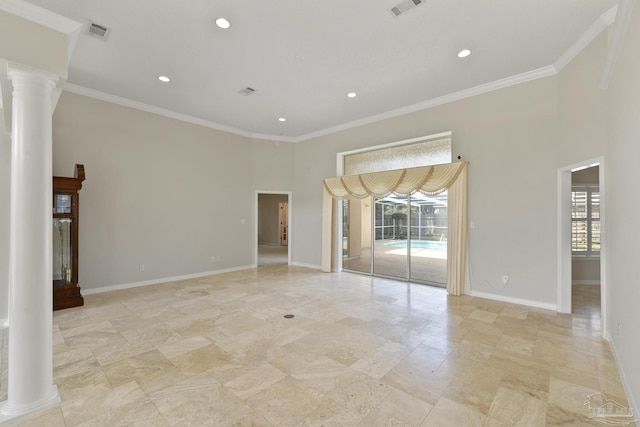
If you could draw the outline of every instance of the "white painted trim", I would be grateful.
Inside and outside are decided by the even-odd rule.
[[[554,62],[554,67],[558,73],[559,72],[584,50],[596,37],[612,23],[615,17],[617,6],[614,6],[603,14],[591,24],[589,28]]]
[[[308,268],[316,270],[321,270],[321,266],[319,265],[308,264],[306,263],[293,262],[290,264],[294,266]]]
[[[292,240],[291,238],[293,214],[292,216],[293,206],[293,199],[292,192],[288,191],[256,190],[255,194],[254,219],[253,242],[255,251],[253,256],[254,264],[258,266],[258,217],[258,199],[260,194],[266,194],[287,195],[288,202],[287,214],[288,228],[288,243],[287,248],[288,257],[287,264],[292,266]]]
[[[586,280],[572,280],[572,285],[590,285],[599,286],[601,285],[601,281],[599,280],[588,280],[584,279]]]
[[[601,15],[600,17],[607,25],[611,25],[615,22],[617,13],[618,5],[615,5]]]
[[[555,75],[562,69],[603,30],[612,22],[612,17],[615,12],[614,7],[601,15],[553,64],[533,70],[431,99],[418,103],[364,118],[295,137],[289,137],[247,132],[242,130],[207,120],[176,112],[118,96],[109,94],[69,83],[66,83],[64,89],[70,92],[90,97],[194,124],[250,138],[293,143],[302,142],[315,138],[419,111],[516,85]],[[636,0],[620,0],[621,3],[634,3]],[[3,2],[18,1],[25,3],[20,0],[0,0],[0,6]],[[608,71],[606,67],[605,76]]]
[[[600,84],[600,88],[604,90],[608,88],[611,79],[613,75],[613,71],[622,46],[632,15],[635,3],[635,0],[619,0],[617,8],[614,27],[606,59],[602,78]]]
[[[612,351],[621,379],[626,395],[630,408],[635,408],[636,412],[639,407],[637,402],[636,397],[633,392],[633,388],[631,387],[620,360],[619,354],[610,334],[608,331],[605,331],[603,335],[604,339],[608,342]]]
[[[606,240],[607,220],[606,209],[607,201],[605,171],[606,166],[604,156],[595,158],[558,168],[558,188],[557,201],[558,205],[557,230],[557,291],[558,297],[557,304],[559,313],[571,313],[571,264],[573,260],[570,247],[571,224],[570,217],[570,211],[567,213],[562,211],[562,202],[570,200],[571,194],[571,171],[587,166],[599,165],[600,211],[601,235],[600,268],[601,303],[601,319],[603,332],[608,332],[608,288],[606,271],[607,267],[607,247]]]
[[[480,298],[493,300],[515,304],[556,311],[556,304],[548,303],[512,297],[501,295],[475,291],[471,291],[465,294],[467,295]]]
[[[22,0],[0,0],[0,9],[24,19],[46,27],[58,32],[69,35],[80,30],[82,24],[46,9]]]
[[[0,425],[3,425],[7,422],[22,419],[60,403],[61,399],[57,386],[58,385],[53,384],[48,394],[39,400],[26,405],[13,406],[9,405],[8,399],[0,403]]]
[[[556,69],[553,65],[530,71],[449,94],[419,103],[365,118],[295,137],[276,136],[272,135],[252,133],[221,124],[136,101],[69,83],[65,83],[64,90],[77,94],[144,111],[186,122],[250,138],[294,143],[306,141],[314,138],[373,123],[426,109],[512,86],[541,78],[548,77],[556,74]]]
[[[605,173],[605,164],[604,157],[599,157],[599,173],[600,213],[601,228],[600,232],[601,234],[600,269],[601,303],[601,325],[604,332],[608,331],[609,323],[609,297],[608,276],[607,272],[608,266],[608,255],[609,251],[607,242],[608,238],[607,233],[608,228],[607,223],[607,207],[608,203],[607,192],[607,183]]]
[[[307,134],[297,137],[294,142],[299,142],[304,141],[345,130],[373,123],[438,106],[504,88],[549,76],[555,75],[557,70],[552,66],[545,67],[523,73],[456,92],[404,107],[343,124]]]
[[[557,310],[562,313],[571,313],[572,307],[571,281],[572,273],[571,240],[571,173],[572,168],[563,168],[557,171],[557,224],[556,228],[557,238],[557,278],[556,276],[557,295],[556,300]]]
[[[251,269],[256,267],[254,264],[250,265],[241,266],[227,269],[217,270],[191,274],[164,278],[154,279],[145,281],[123,284],[87,289],[83,287],[82,292],[83,295],[90,295],[125,289],[129,289],[146,286],[164,283],[191,279],[222,274],[227,273]]]
[[[85,96],[123,106],[155,114],[189,123],[221,131],[249,138],[267,139],[282,142],[296,142],[291,138],[285,137],[253,134],[239,129],[217,123],[207,120],[176,112],[118,96],[72,84],[67,82],[64,86],[64,90],[80,95]]]

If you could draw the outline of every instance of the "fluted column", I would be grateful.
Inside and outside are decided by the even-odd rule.
[[[18,417],[38,410],[60,401],[57,388],[53,383],[52,344],[52,91],[55,85],[56,78],[33,71],[9,69],[8,76],[13,85],[12,118],[10,238],[10,256],[8,370],[8,398],[0,408],[0,420]]]

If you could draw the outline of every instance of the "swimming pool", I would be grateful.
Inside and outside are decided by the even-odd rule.
[[[446,251],[447,247],[447,242],[435,241],[413,240],[411,242],[411,249],[428,249],[440,251]],[[386,246],[397,248],[407,248],[407,243],[406,239],[401,241],[396,241],[383,244]]]

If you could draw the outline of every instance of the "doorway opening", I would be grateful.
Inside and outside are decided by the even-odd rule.
[[[602,333],[606,334],[606,311],[607,307],[605,210],[604,159],[600,157],[559,169],[558,176],[558,298],[557,311],[564,313],[572,313],[586,317],[584,321],[600,322]]]
[[[599,165],[574,169],[571,174],[572,180],[572,190],[571,194],[572,206],[572,299],[572,313],[590,317],[599,321],[601,312],[600,261],[601,237],[599,175]]]
[[[265,191],[256,191],[255,258],[255,264],[257,267],[271,265],[287,265],[291,264],[290,237],[291,213],[291,192]]]

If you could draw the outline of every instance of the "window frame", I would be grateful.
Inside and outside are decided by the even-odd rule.
[[[581,184],[579,185],[572,185],[571,192],[572,207],[571,228],[571,245],[572,257],[577,258],[600,258],[601,248],[597,250],[593,249],[594,242],[593,235],[593,226],[594,222],[600,223],[601,219],[601,212],[599,209],[597,218],[593,216],[593,194],[598,193],[598,206],[600,206],[600,196],[599,185],[593,184]],[[586,240],[587,246],[586,250],[578,250],[574,249],[574,222],[586,222]],[[586,193],[586,215],[583,217],[574,217],[573,200],[575,200],[575,192],[582,192]]]

